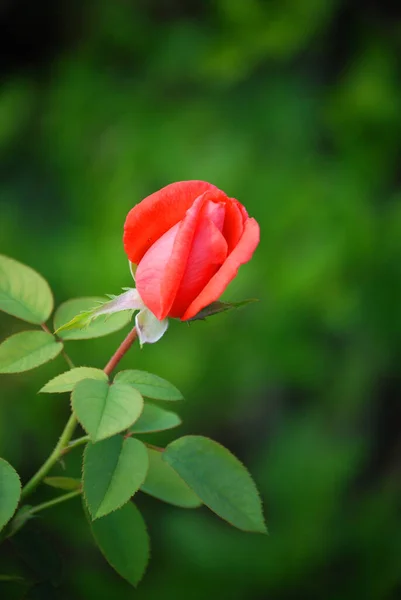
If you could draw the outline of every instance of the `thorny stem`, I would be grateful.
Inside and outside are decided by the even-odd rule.
[[[74,413],[72,413],[54,449],[48,458],[37,472],[23,488],[21,494],[21,498],[25,498],[28,495],[33,492],[54,465],[64,453],[73,447],[84,443],[88,439],[82,438],[70,443],[71,438],[77,424],[77,420]],[[131,347],[137,336],[136,328],[134,327],[121,344],[104,368],[104,372],[109,376],[126,353]],[[46,325],[42,324],[43,331],[50,332]],[[68,361],[73,366],[72,362],[68,357]]]

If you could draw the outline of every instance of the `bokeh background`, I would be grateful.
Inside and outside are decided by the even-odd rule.
[[[196,178],[210,181],[241,201],[261,224],[262,240],[252,262],[242,269],[223,297],[231,301],[258,296],[260,303],[188,327],[175,321],[160,343],[131,351],[121,366],[149,370],[172,381],[187,397],[179,410],[185,421],[177,434],[194,433],[213,437],[229,447],[251,470],[262,494],[270,533],[268,538],[234,531],[205,509],[185,512],[144,496],[138,499],[152,536],[152,560],[146,578],[136,591],[115,574],[93,546],[78,500],[47,512],[35,524],[39,535],[28,565],[35,579],[47,582],[28,595],[33,598],[115,599],[194,598],[295,600],[394,600],[401,597],[400,433],[401,265],[400,141],[401,131],[401,23],[398,9],[388,1],[304,0],[91,0],[65,2],[4,0],[1,5],[0,173],[0,251],[36,268],[51,282],[57,304],[72,297],[118,292],[131,281],[121,241],[123,221],[129,209],[146,195],[173,181]],[[48,454],[64,424],[68,411],[68,398],[35,395],[49,378],[66,369],[60,358],[24,376],[2,376],[0,384],[0,455],[10,461],[26,480]],[[125,333],[120,332],[99,340],[70,342],[67,349],[76,363],[102,367]],[[0,317],[1,339],[26,327],[4,313]],[[0,584],[3,600],[21,597],[22,587]],[[79,474],[79,451],[67,463],[67,471]],[[176,435],[172,433],[148,438],[161,445]],[[15,549],[7,548],[1,559],[7,569]],[[45,539],[50,547],[47,558],[40,548]],[[35,503],[52,495],[41,489]]]

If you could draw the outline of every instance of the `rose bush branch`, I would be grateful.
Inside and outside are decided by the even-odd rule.
[[[51,469],[58,461],[64,448],[67,446],[73,434],[77,424],[77,420],[73,412],[70,416],[57,444],[48,458],[29,481],[22,489],[21,494],[21,498],[24,499],[34,491]]]
[[[90,439],[88,435],[86,435],[71,441],[68,444],[63,450],[61,454],[63,456],[75,448],[86,444]]]
[[[110,375],[116,367],[126,353],[130,348],[138,336],[137,331],[135,326],[124,340],[103,369],[106,375]]]
[[[184,322],[201,321],[213,315],[246,305],[249,301],[233,303],[221,302],[219,298],[242,265],[249,261],[259,241],[259,226],[242,204],[207,182],[189,181],[171,184],[149,196],[132,208],[125,221],[123,241],[135,287],[123,288],[123,293],[105,298],[92,297],[67,300],[53,314],[53,334],[46,324],[53,313],[54,301],[49,285],[35,270],[0,254],[0,309],[30,324],[28,330],[15,334],[0,344],[0,374],[20,373],[36,368],[62,354],[70,368],[44,384],[38,392],[53,395],[70,393],[72,413],[52,453],[22,490],[18,474],[8,462],[0,458],[0,529],[4,539],[16,535],[32,516],[82,495],[86,518],[95,542],[110,565],[135,587],[144,574],[150,554],[150,541],[143,517],[133,501],[140,492],[176,506],[191,509],[204,505],[231,525],[243,531],[266,533],[262,504],[255,483],[244,465],[227,449],[217,442],[201,435],[188,435],[174,439],[164,447],[142,441],[141,435],[174,429],[181,424],[181,417],[168,406],[184,399],[181,393],[173,384],[155,374],[135,369],[113,373],[137,337],[141,346],[157,342],[166,332],[171,318]],[[65,349],[66,342],[106,336],[129,324],[135,314],[135,324],[103,369],[87,366],[75,367]],[[82,446],[82,470],[76,477],[46,476],[58,461],[71,450]],[[27,505],[17,508],[42,483],[66,492],[34,507]],[[72,440],[78,421],[87,435]]]
[[[63,449],[69,442],[74,432],[77,422],[75,417],[72,413],[53,451],[45,462],[36,473],[22,489],[21,494],[22,499],[34,491],[56,462],[58,461]],[[74,364],[63,347],[62,353],[70,369],[74,368]],[[51,332],[45,323],[41,323],[42,330],[51,335]]]
[[[73,412],[72,413],[54,449],[48,458],[37,472],[23,488],[21,494],[21,498],[25,498],[34,491],[51,469],[58,461],[68,447],[78,422]],[[106,375],[110,375],[115,368],[134,342],[137,337],[135,326],[126,337],[106,365],[104,371]]]

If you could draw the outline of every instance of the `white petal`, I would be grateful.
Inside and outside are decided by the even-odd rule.
[[[164,334],[168,327],[168,318],[161,321],[157,319],[153,313],[149,309],[145,308],[136,315],[135,321],[139,340],[141,346],[145,343],[156,343]]]

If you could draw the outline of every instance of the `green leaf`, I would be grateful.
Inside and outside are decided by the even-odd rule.
[[[142,442],[133,438],[123,438],[120,434],[94,444],[88,443],[84,452],[83,473],[83,489],[86,503],[93,520],[103,516],[119,508],[131,498],[143,483],[147,473],[149,462],[147,450]]]
[[[182,421],[178,414],[150,403],[146,403],[142,413],[139,418],[130,429],[130,431],[136,434],[144,433],[155,432],[171,429],[180,425]]]
[[[119,509],[100,519],[90,522],[92,533],[97,544],[106,560],[117,573],[135,587],[142,578],[146,569],[149,560],[150,548],[149,538],[145,523],[139,511],[133,503],[129,502]]]
[[[30,323],[39,324],[46,322],[52,312],[53,306],[53,297],[49,286],[45,279],[35,271],[29,267],[13,259],[0,255],[0,310],[1,310]]]
[[[156,375],[144,371],[136,370],[125,370],[116,374],[115,381],[122,383],[129,384],[136,388],[143,396],[154,399],[160,400],[173,401],[181,400],[184,398],[177,388],[167,381]]]
[[[147,476],[140,490],[158,499],[176,506],[187,508],[198,508],[202,503],[200,499],[168,464],[162,460],[162,452],[148,448],[149,458],[149,468]]]
[[[13,515],[18,505],[21,492],[21,485],[19,477],[17,473],[9,463],[2,459],[0,459],[0,529],[1,531]]]
[[[100,369],[89,367],[77,367],[63,373],[50,380],[39,391],[39,393],[57,393],[70,392],[78,382],[84,379],[92,379],[108,381],[107,375]]]
[[[60,489],[68,491],[72,491],[80,489],[81,485],[81,481],[75,478],[58,476],[54,476],[50,477],[47,477],[42,481],[46,484],[54,488]]]
[[[259,299],[248,299],[243,301],[237,302],[228,303],[219,301],[214,302],[204,308],[196,315],[192,318],[187,320],[190,322],[196,320],[203,320],[213,315],[235,309],[241,308],[251,303],[257,302]]]
[[[256,487],[249,473],[239,460],[225,448],[213,440],[200,436],[185,436],[169,444],[163,454],[163,459],[172,467],[211,510],[234,526],[245,531],[266,533],[261,501]]]
[[[81,324],[85,328],[60,329],[76,317],[78,321],[84,321],[83,317],[79,318],[81,313],[88,312],[96,306],[96,303],[100,303],[104,302],[104,298],[98,297],[84,297],[69,300],[62,304],[57,310],[54,317],[54,328],[60,338],[67,340],[75,340],[88,339],[100,337],[110,334],[121,329],[128,324],[132,316],[130,311],[102,315],[87,325]]]
[[[15,373],[30,370],[39,366],[55,358],[61,351],[63,347],[62,342],[58,341],[49,333],[42,331],[24,331],[16,334],[8,338],[0,345],[0,373]]]
[[[110,386],[106,381],[84,379],[75,385],[72,395],[72,407],[79,421],[94,442],[110,437],[130,427],[139,417],[143,409],[143,398],[137,390],[127,384],[119,383],[114,383]]]

